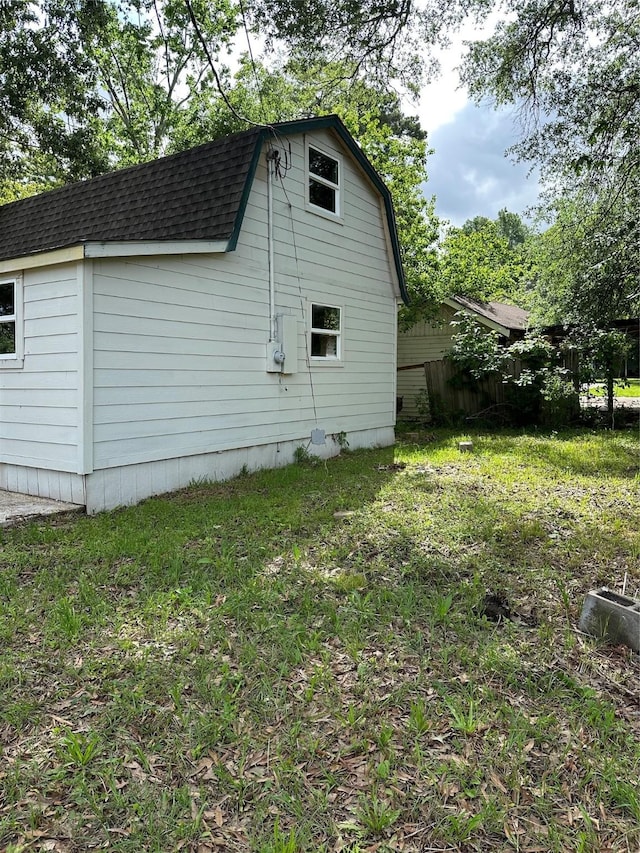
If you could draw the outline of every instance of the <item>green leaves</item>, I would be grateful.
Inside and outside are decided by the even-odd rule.
[[[601,322],[637,315],[640,310],[640,223],[636,214],[640,200],[640,181],[637,185],[622,187],[616,198],[610,199],[606,191],[594,201],[587,192],[576,191],[573,196],[559,200],[552,207],[556,222],[532,244],[537,272],[533,302],[536,321],[544,323],[570,323]]]
[[[640,135],[640,18],[635,0],[624,0],[605,6],[592,0],[551,0],[517,0],[509,5],[510,23],[499,23],[492,38],[473,44],[461,75],[478,100],[488,96],[497,104],[511,103],[518,107],[522,122],[522,141],[512,149],[519,158],[539,163],[546,188],[549,219],[558,222],[550,239],[543,243],[542,289],[538,289],[539,315],[553,315],[556,322],[585,317],[600,320],[637,312],[638,299],[631,305],[640,272],[637,214],[640,191],[640,161],[637,154]]]
[[[509,405],[503,416],[511,422],[525,424],[539,423],[554,427],[566,426],[579,412],[579,399],[569,372],[561,363],[560,353],[543,337],[534,331],[529,331],[523,339],[502,347],[497,333],[482,326],[469,314],[458,312],[456,324],[459,330],[452,338],[453,345],[448,357],[455,365],[458,371],[453,380],[457,385],[474,387],[488,377],[505,386],[505,401]],[[485,393],[495,396],[495,391]]]
[[[458,329],[452,338],[452,346],[449,357],[456,365],[461,372],[467,373],[477,380],[502,370],[508,357],[507,351],[500,346],[498,333],[481,325],[469,314],[465,312],[457,312],[454,324]]]
[[[528,283],[532,276],[532,266],[526,250],[525,242],[528,238],[528,230],[518,215],[501,210],[497,221],[492,221],[485,217],[477,217],[468,221],[460,228],[450,228],[442,243],[439,264],[439,274],[442,290],[447,294],[464,296],[481,301],[524,302]]]
[[[4,181],[30,182],[35,176],[38,183],[78,177],[104,170],[106,164],[97,145],[93,117],[101,108],[103,101],[96,84],[95,72],[83,49],[84,41],[98,31],[104,22],[106,5],[103,1],[69,3],[41,0],[41,2],[5,3],[0,5],[0,167],[0,188]],[[37,169],[23,169],[23,163],[30,164],[32,150],[40,152]],[[14,183],[12,193],[21,195],[19,186]]]

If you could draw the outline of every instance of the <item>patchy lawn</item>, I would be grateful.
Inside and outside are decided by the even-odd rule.
[[[636,398],[640,397],[640,379],[630,379],[615,385],[615,397],[622,398]],[[606,396],[606,389],[604,383],[596,383],[588,387],[587,393],[592,396]]]
[[[260,851],[264,853],[387,851],[637,851],[640,841],[638,658],[583,636],[575,630],[584,593],[602,583],[635,594],[640,586],[640,474],[636,433],[576,433],[557,436],[420,434],[390,450],[349,453],[324,465],[303,464],[188,490],[107,515],[26,525],[0,534],[0,848],[6,851]],[[459,439],[473,438],[473,454],[458,453]]]

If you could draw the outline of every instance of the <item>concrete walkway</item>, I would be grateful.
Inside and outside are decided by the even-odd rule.
[[[640,398],[636,397],[614,397],[614,409],[625,409],[633,411],[640,411]],[[593,408],[598,408],[606,411],[607,407],[607,402],[606,398],[598,397],[581,397],[580,400],[582,406]]]
[[[85,508],[75,504],[67,503],[0,490],[0,527],[7,527],[29,519],[69,512],[82,512]]]

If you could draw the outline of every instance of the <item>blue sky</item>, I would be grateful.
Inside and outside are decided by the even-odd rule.
[[[436,196],[436,213],[458,227],[467,219],[480,215],[495,219],[501,207],[523,216],[528,207],[536,203],[538,195],[538,181],[536,172],[529,175],[530,164],[515,163],[512,157],[505,154],[506,150],[518,140],[519,128],[512,110],[505,109],[497,112],[489,105],[478,106],[471,102],[465,89],[460,86],[457,68],[465,51],[463,41],[481,37],[493,28],[494,20],[490,19],[485,30],[478,30],[470,23],[454,36],[449,49],[436,52],[441,65],[441,72],[437,80],[422,88],[419,105],[405,104],[406,113],[418,113],[422,127],[428,132],[429,146],[435,150],[428,163],[429,182],[424,186],[425,196]]]
[[[495,220],[500,209],[504,208],[521,215],[536,202],[538,194],[537,173],[529,174],[529,164],[514,162],[504,151],[517,140],[517,129],[510,111],[497,112],[488,107],[478,107],[468,102],[455,115],[452,120],[435,128],[429,135],[429,142],[434,151],[428,162],[429,180],[424,189],[426,196],[436,195],[436,211],[441,218],[459,226],[467,219],[479,214]]]

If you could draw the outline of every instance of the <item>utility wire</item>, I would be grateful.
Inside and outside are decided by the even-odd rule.
[[[222,84],[205,40],[192,7],[190,0],[185,0],[186,7],[197,37],[202,45],[204,52],[215,79],[217,89],[227,107],[238,120],[245,122],[256,127],[271,127],[268,124],[255,122],[248,118],[239,114],[230,101],[223,89]]]
[[[242,17],[251,64],[252,68],[262,115],[262,119],[267,118],[262,95],[262,87],[259,81],[256,65],[253,54],[245,10],[243,0],[239,0],[239,5]]]
[[[293,206],[288,196],[284,183],[283,177],[280,173],[278,176],[288,204],[294,256],[299,298],[303,322],[305,321],[305,305],[302,288],[300,268],[293,211]],[[310,359],[309,344],[307,332],[305,327],[304,336],[308,377],[315,423],[317,427],[318,422],[318,418],[312,370]]]

